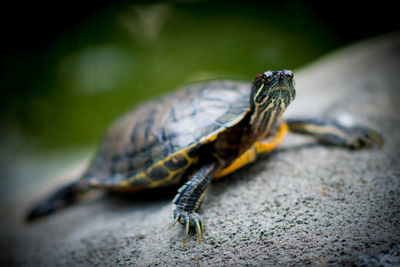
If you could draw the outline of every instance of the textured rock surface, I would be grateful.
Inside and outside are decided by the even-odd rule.
[[[25,195],[21,201],[3,206],[1,211],[2,221],[0,245],[0,264],[53,266],[58,265],[185,265],[277,265],[320,265],[335,264],[400,265],[400,89],[400,34],[393,34],[353,45],[329,55],[301,70],[296,72],[297,98],[285,115],[300,115],[337,117],[344,122],[354,121],[380,130],[386,138],[386,144],[383,149],[352,151],[315,145],[310,138],[290,135],[279,149],[269,157],[239,171],[225,179],[212,184],[201,210],[205,223],[205,230],[202,244],[197,246],[195,233],[191,232],[185,249],[179,248],[185,231],[179,225],[167,231],[171,218],[171,199],[144,200],[118,198],[110,196],[86,202],[31,225],[24,224],[21,219],[26,208],[36,197]],[[46,191],[42,188],[35,196],[41,195]]]

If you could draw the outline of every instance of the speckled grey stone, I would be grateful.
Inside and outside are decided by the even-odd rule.
[[[3,205],[0,250],[0,265],[81,266],[151,265],[168,266],[179,265],[202,266],[235,265],[239,266],[294,265],[400,265],[400,48],[400,34],[396,33],[359,43],[332,53],[296,72],[297,98],[287,112],[285,116],[325,116],[338,118],[345,123],[352,121],[380,130],[387,140],[383,149],[352,151],[339,148],[329,148],[314,144],[312,139],[301,136],[290,135],[279,149],[268,157],[212,184],[200,211],[206,224],[202,243],[197,246],[195,233],[191,232],[186,248],[179,248],[185,231],[179,225],[167,231],[172,219],[171,199],[145,200],[128,200],[109,196],[88,201],[33,224],[25,224],[22,220],[22,215],[29,203],[51,188],[54,184],[28,194],[26,189],[22,200]]]

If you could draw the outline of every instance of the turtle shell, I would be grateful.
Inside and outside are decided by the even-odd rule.
[[[115,121],[108,130],[97,154],[82,178],[101,186],[121,184],[127,185],[126,181],[136,176],[136,187],[156,187],[151,183],[157,175],[149,175],[145,173],[158,164],[165,164],[165,159],[174,155],[188,151],[188,149],[208,142],[227,128],[232,126],[242,119],[249,108],[250,84],[246,83],[229,81],[216,81],[200,84],[193,84],[159,98],[145,102],[128,112],[123,116]],[[181,161],[174,169],[186,168],[191,164],[186,161]],[[165,176],[159,175],[160,179]]]

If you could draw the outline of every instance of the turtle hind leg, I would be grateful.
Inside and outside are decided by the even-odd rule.
[[[178,221],[185,226],[185,233],[184,240],[182,244],[182,248],[185,246],[188,235],[189,230],[189,226],[194,226],[196,230],[198,237],[198,242],[200,245],[203,228],[203,224],[201,216],[196,213],[199,208],[201,204],[209,184],[217,169],[215,163],[211,163],[203,166],[193,175],[191,179],[186,182],[178,191],[178,193],[173,201],[174,205],[173,211],[174,221],[170,228],[175,225]]]
[[[89,190],[88,186],[81,183],[81,181],[76,181],[62,187],[53,193],[48,197],[36,204],[29,210],[26,217],[26,221],[33,221],[37,219],[51,214],[58,210],[71,205],[79,200],[82,195]]]
[[[291,132],[309,135],[313,136],[321,143],[328,145],[343,146],[352,149],[369,148],[375,146],[383,147],[384,141],[383,137],[377,132],[367,127],[357,126],[348,127],[341,124],[339,122],[325,119],[288,119],[286,122],[288,125]]]

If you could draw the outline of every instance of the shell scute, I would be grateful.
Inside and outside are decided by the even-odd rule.
[[[162,180],[170,180],[179,179],[184,171],[197,161],[198,147],[212,140],[221,132],[238,122],[249,108],[250,85],[245,83],[226,81],[204,83],[191,85],[173,93],[157,99],[148,101],[136,107],[114,122],[108,131],[98,152],[83,178],[94,180],[101,185],[112,183],[127,184],[127,186],[146,187],[152,187],[162,184]],[[129,183],[120,183],[125,180]]]

